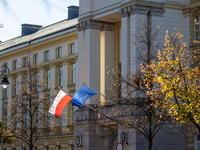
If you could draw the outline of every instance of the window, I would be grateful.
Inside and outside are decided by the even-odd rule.
[[[56,150],[61,150],[61,146],[59,145],[57,145],[56,148]]]
[[[75,64],[72,64],[71,67],[71,73],[70,71],[71,75],[71,84],[75,84],[75,80],[76,76],[75,71]]]
[[[200,135],[196,135],[196,150],[200,150]]]
[[[17,68],[17,60],[14,60],[13,63],[13,70],[16,70]]]
[[[47,70],[46,73],[46,89],[50,89],[50,70]]]
[[[59,48],[57,48],[57,58],[60,58],[61,56],[61,47]]]
[[[49,51],[46,51],[45,54],[45,61],[49,61]]]
[[[38,72],[35,76],[35,92],[38,92],[39,88],[39,80],[38,79],[39,77]]]
[[[25,122],[24,120],[25,126],[24,124],[25,129],[28,129],[29,127],[29,110],[26,110],[25,115],[24,113],[25,117],[24,115]],[[27,107],[28,107],[28,106],[27,105]]]
[[[46,109],[46,126],[49,127],[50,127],[50,118],[49,109]],[[47,106],[47,108],[48,108],[48,107]]]
[[[58,116],[58,126],[61,127],[62,127],[62,116],[60,119]]]
[[[195,15],[194,22],[195,28],[194,33],[195,31],[194,36],[194,40],[196,41],[200,41],[200,15],[196,16]]]
[[[33,56],[34,64],[36,64],[38,63],[38,54],[36,54]]]
[[[71,106],[71,124],[74,124],[74,117],[75,107],[73,106]]]
[[[58,86],[61,87],[62,87],[62,67],[59,67],[58,70]]]
[[[4,88],[6,89],[2,89],[4,90],[3,97],[6,98],[8,97],[7,92],[7,88]]]
[[[74,145],[71,145],[70,148],[70,150],[74,150]]]
[[[44,150],[49,150],[49,148],[50,147],[46,146],[45,145]]]
[[[28,60],[26,56],[24,59],[23,57],[23,67],[27,67],[28,65]]]
[[[70,44],[70,54],[74,54],[75,50],[74,48],[74,44]]]
[[[13,83],[13,93],[15,97],[17,94],[17,82],[16,78],[14,78]]]

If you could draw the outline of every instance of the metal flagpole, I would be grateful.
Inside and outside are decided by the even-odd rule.
[[[82,84],[86,85],[90,90],[90,88],[101,95],[106,98],[108,98],[108,97],[99,92],[85,83]],[[115,104],[118,104],[112,100],[108,99],[109,100]]]

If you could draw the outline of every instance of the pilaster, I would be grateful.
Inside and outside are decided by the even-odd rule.
[[[130,54],[130,14],[128,10],[129,10],[128,8],[124,8],[119,11],[119,12],[121,15],[122,16],[121,21],[121,56],[120,54],[121,58],[121,63],[122,63],[121,65],[122,75],[126,75],[127,73],[130,69],[130,56],[129,58]]]
[[[79,88],[82,84],[82,80],[83,82],[85,79],[85,83],[98,91],[100,91],[100,30],[103,24],[101,22],[97,22],[92,20],[87,20],[87,21],[79,23],[77,26],[79,31],[79,55],[79,63],[78,68],[83,68],[83,70],[79,70],[78,82],[78,86]],[[90,104],[94,104],[96,103],[93,98],[89,98],[85,103]],[[84,54],[84,46],[85,48],[85,57]],[[82,79],[81,76],[81,72],[82,74]],[[85,28],[85,32],[84,30]],[[82,48],[81,46],[82,44]],[[85,69],[84,67],[85,65]]]

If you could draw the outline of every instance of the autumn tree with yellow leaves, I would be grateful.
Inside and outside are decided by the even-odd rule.
[[[14,142],[18,140],[18,139],[15,138],[12,131],[12,128],[8,127],[5,123],[4,121],[3,128],[3,141],[4,145],[5,143],[9,144]],[[1,128],[0,131],[0,142],[2,142],[2,130]],[[0,121],[0,127],[2,128],[2,121]]]
[[[198,66],[192,68],[191,65],[195,57],[195,53],[193,53],[187,48],[186,43],[183,42],[183,35],[177,29],[175,34],[170,35],[168,31],[166,32],[165,43],[165,47],[163,50],[159,51],[158,55],[159,61],[157,62],[154,61],[151,65],[151,69],[155,72],[155,76],[151,79],[155,82],[160,85],[160,91],[165,95],[165,99],[161,102],[164,104],[162,108],[168,112],[172,117],[176,118],[175,120],[182,122],[180,123],[185,123],[192,122],[200,132],[200,123],[199,125],[200,117],[200,70]],[[153,92],[149,91],[149,96]]]

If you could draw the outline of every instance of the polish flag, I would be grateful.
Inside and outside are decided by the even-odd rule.
[[[59,117],[61,117],[61,115],[62,111],[67,104],[72,100],[72,97],[67,94],[61,90],[60,90],[56,97],[55,98],[55,99],[49,111],[49,113],[50,113]]]

